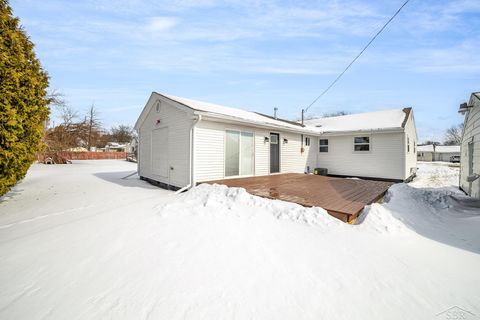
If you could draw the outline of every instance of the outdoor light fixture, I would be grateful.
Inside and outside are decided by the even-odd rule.
[[[472,183],[470,182],[474,182],[476,179],[480,178],[480,175],[475,173],[476,174],[469,175],[467,178],[467,182]]]
[[[269,142],[269,137],[264,137],[264,143],[265,143]]]
[[[156,125],[159,125],[161,121],[162,120],[158,119],[156,121]]]
[[[288,139],[286,138],[284,138],[283,141],[284,144],[287,144],[288,143]]]
[[[466,103],[462,103],[459,108],[459,113],[463,114],[469,110],[469,109],[473,107],[474,106],[470,106]]]

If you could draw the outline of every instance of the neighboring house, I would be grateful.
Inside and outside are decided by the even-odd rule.
[[[452,156],[460,156],[460,146],[458,145],[447,146],[439,145],[419,145],[417,148],[417,161],[442,161],[449,162]]]
[[[461,105],[459,111],[460,113],[465,114],[464,129],[462,137],[461,150],[460,173],[460,188],[471,196],[480,199],[480,92],[471,93],[470,101]]]
[[[292,172],[311,172],[318,167],[325,168],[333,175],[375,178],[402,181],[410,178],[416,170],[416,144],[417,138],[412,108],[391,110],[310,120],[306,121],[304,127],[299,123],[247,111],[153,92],[135,125],[139,135],[138,154],[138,172],[141,177],[164,186],[185,187],[194,185],[198,182],[236,177],[255,176]]]
[[[108,142],[104,149],[106,153],[107,152],[125,152],[126,150],[126,145],[115,142]]]
[[[77,152],[88,152],[88,149],[84,147],[74,147],[66,149],[66,151]]]

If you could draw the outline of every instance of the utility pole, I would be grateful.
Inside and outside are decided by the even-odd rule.
[[[302,109],[301,112],[301,123],[303,127],[304,125],[304,117],[305,109]]]

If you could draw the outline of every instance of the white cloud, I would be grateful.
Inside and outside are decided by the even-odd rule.
[[[178,19],[173,17],[164,17],[158,16],[160,17],[156,17],[150,18],[146,26],[146,30],[150,31],[151,32],[160,32],[168,30],[172,28],[177,25],[178,21]]]

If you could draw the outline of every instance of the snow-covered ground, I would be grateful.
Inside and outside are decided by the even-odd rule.
[[[121,161],[77,161],[70,165],[34,165],[25,179],[0,201],[0,319],[420,319],[445,319],[447,314],[436,315],[454,306],[480,316],[480,212],[464,204],[468,201],[458,189],[458,169],[447,165],[421,163],[417,179],[411,183],[394,185],[388,192],[386,202],[367,207],[356,225],[344,224],[326,214],[322,208],[304,208],[294,204],[251,196],[242,189],[203,185],[180,195],[151,186],[135,177],[121,179],[136,169],[134,164]]]

